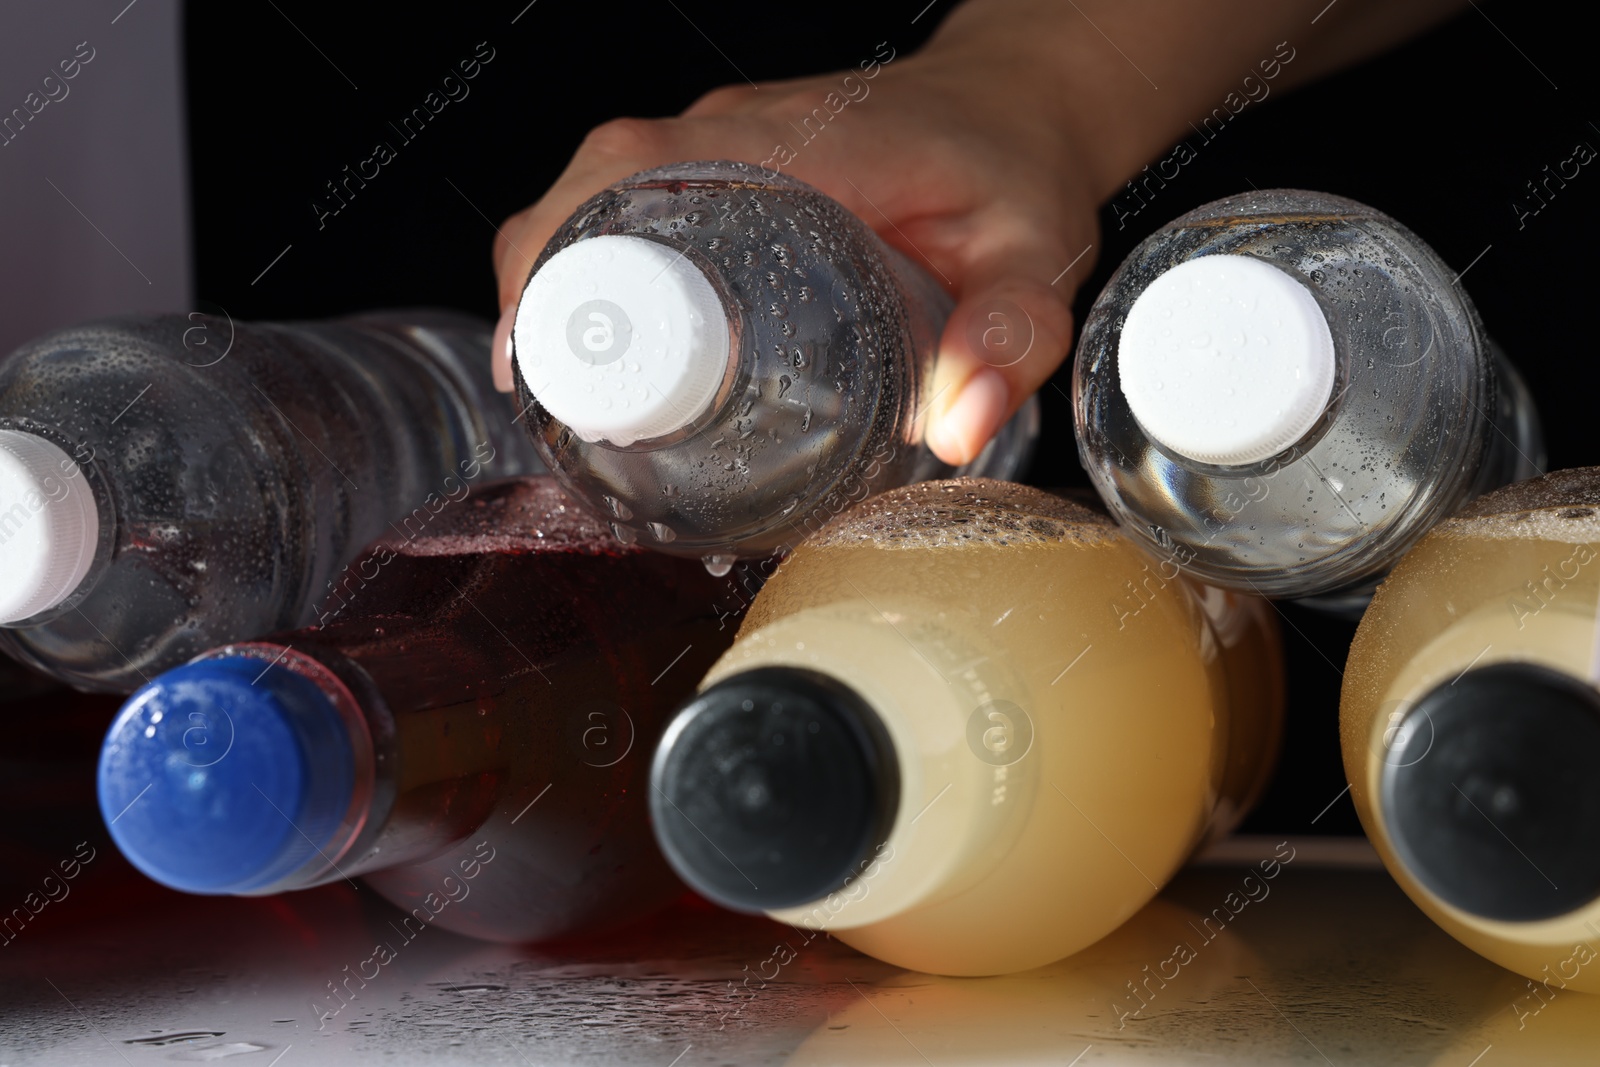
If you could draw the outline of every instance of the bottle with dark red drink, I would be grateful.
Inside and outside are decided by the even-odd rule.
[[[424,521],[411,519],[349,569],[321,614],[322,625],[257,642],[224,646],[157,677],[128,699],[105,741],[99,768],[100,804],[117,846],[147,875],[170,886],[197,893],[256,895],[357,878],[411,914],[396,925],[391,951],[428,923],[487,940],[526,941],[564,937],[622,924],[682,892],[651,839],[647,798],[649,758],[667,717],[731,641],[727,585],[693,561],[623,546],[545,477],[505,481],[446,503]]]

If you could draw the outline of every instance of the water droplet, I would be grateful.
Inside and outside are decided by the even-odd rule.
[[[619,499],[610,495],[605,495],[604,500],[611,513],[616,517],[623,520],[630,520],[633,516],[631,509]]]
[[[736,560],[736,556],[723,554],[710,554],[703,557],[702,561],[708,572],[714,577],[722,577],[730,573]]]
[[[636,531],[631,528],[616,522],[609,523],[612,532],[618,541],[626,545],[631,545],[635,543],[637,539]]]
[[[792,380],[786,375],[780,375],[779,384],[778,398],[782,398],[792,386]]]
[[[668,543],[675,540],[676,534],[671,528],[661,522],[651,522],[646,524],[653,537],[660,543]]]

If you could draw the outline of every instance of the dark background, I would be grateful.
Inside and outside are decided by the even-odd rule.
[[[927,0],[866,4],[817,0],[801,5],[718,4],[688,0],[623,6],[548,0],[403,7],[278,0],[271,4],[188,4],[185,22],[198,296],[242,319],[317,317],[381,306],[445,305],[495,317],[496,291],[489,259],[493,225],[535,200],[555,178],[587,130],[610,117],[672,115],[714,86],[749,78],[760,81],[852,66],[886,39],[903,57],[925,39],[951,4],[940,2],[911,24]],[[1116,264],[1153,228],[1198,204],[1252,187],[1297,186],[1344,194],[1395,215],[1430,242],[1464,278],[1490,330],[1524,371],[1545,419],[1552,468],[1595,463],[1590,414],[1600,376],[1590,352],[1591,251],[1600,205],[1600,159],[1586,167],[1519,229],[1514,200],[1533,206],[1524,185],[1568,157],[1579,140],[1599,149],[1592,36],[1551,5],[1483,3],[1408,45],[1307,88],[1246,108],[1122,230],[1106,212],[1097,269],[1078,294],[1079,319]],[[1339,675],[1354,627],[1284,605],[1290,676],[1289,731],[1283,764],[1265,801],[1244,829],[1262,832],[1360,832],[1344,788],[1337,738]],[[1071,434],[1067,364],[1042,394],[1046,427],[1030,481],[1044,486],[1085,485]],[[484,40],[495,52],[463,100],[451,103],[409,144],[390,129]],[[324,184],[370,155],[379,139],[397,147],[397,157],[320,229],[312,201],[328,199]]]

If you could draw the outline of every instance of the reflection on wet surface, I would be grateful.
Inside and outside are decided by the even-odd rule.
[[[1471,1065],[1592,1063],[1600,1040],[1600,999],[1564,992],[1534,998],[1525,980],[1479,959],[1430,925],[1380,870],[1347,861],[1362,850],[1293,841],[1294,858],[1266,875],[1277,841],[1231,841],[1223,860],[1189,870],[1124,928],[1071,960],[1008,978],[948,979],[892,969],[821,936],[687,901],[643,927],[583,945],[521,949],[479,944],[432,928],[405,942],[391,924],[397,914],[373,894],[338,885],[285,897],[258,899],[184,897],[159,890],[110,862],[6,945],[0,967],[0,1064],[78,1064],[219,1061],[243,1065],[345,1063],[721,1065],[730,1064],[1258,1063]],[[380,969],[363,969],[379,942],[391,946],[395,959]]]

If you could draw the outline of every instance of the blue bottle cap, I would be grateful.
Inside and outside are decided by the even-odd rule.
[[[163,673],[134,693],[121,709],[103,744],[98,770],[99,803],[115,844],[134,865],[157,882],[192,893],[235,894],[296,886],[283,881],[308,864],[321,871],[355,790],[355,754],[337,705],[316,683],[279,662],[229,654],[193,662]]]

